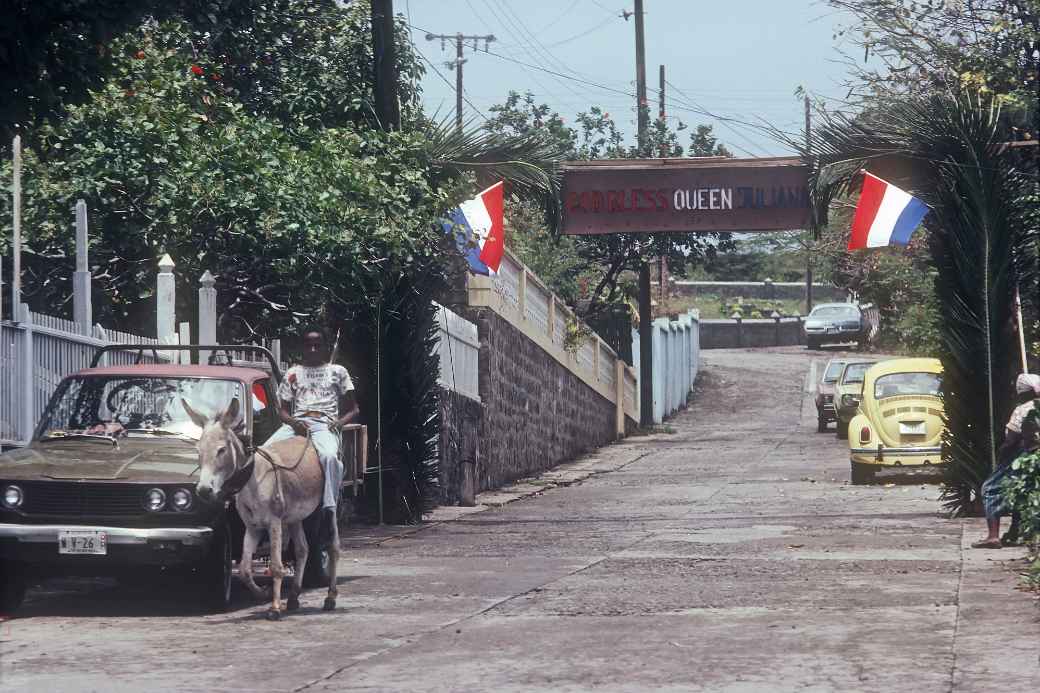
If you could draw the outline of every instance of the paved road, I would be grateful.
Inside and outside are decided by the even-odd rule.
[[[1040,612],[1029,595],[1016,591],[1013,569],[1001,562],[1021,554],[963,550],[982,529],[978,520],[959,522],[938,517],[935,486],[851,487],[844,444],[815,431],[815,416],[804,388],[811,363],[825,357],[794,349],[761,352],[708,351],[695,405],[673,422],[674,433],[638,438],[604,449],[575,467],[597,472],[585,481],[389,540],[361,532],[349,539],[339,611],[323,614],[318,591],[305,595],[303,611],[278,624],[266,622],[249,602],[233,613],[204,617],[138,591],[123,592],[105,583],[64,583],[36,596],[21,618],[0,625],[0,689],[7,691],[497,690],[914,691],[1024,691],[1039,684]]]

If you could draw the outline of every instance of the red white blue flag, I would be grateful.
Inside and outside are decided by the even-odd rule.
[[[457,247],[466,256],[471,272],[487,275],[497,272],[505,250],[504,237],[503,212],[504,202],[503,183],[499,181],[473,198],[462,203],[441,223],[446,233],[454,234]]]
[[[919,225],[929,210],[922,201],[897,187],[865,171],[861,195],[856,208],[848,250],[908,244],[911,234]]]

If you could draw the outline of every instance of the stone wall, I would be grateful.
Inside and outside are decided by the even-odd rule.
[[[481,403],[462,394],[446,389],[441,389],[440,396],[441,430],[439,446],[440,480],[440,494],[437,500],[440,505],[454,505],[460,502],[462,494],[463,465],[477,461],[483,414]]]
[[[700,320],[700,349],[731,348],[745,348],[800,345],[805,344],[804,332],[801,319],[783,318],[778,320],[770,319],[721,320]]]
[[[478,491],[494,489],[517,479],[544,471],[559,463],[617,439],[617,407],[586,383],[507,320],[489,308],[471,308],[466,317],[477,324],[480,338],[479,387],[483,413],[477,463]],[[626,416],[626,429],[632,420]]]
[[[691,281],[674,281],[671,289],[679,295],[688,296],[708,295],[729,298],[740,297],[750,299],[775,300],[805,300],[805,282],[731,282]],[[827,302],[842,302],[847,300],[847,291],[828,284],[817,283],[813,284],[814,303]]]

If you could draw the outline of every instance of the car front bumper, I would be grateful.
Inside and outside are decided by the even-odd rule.
[[[107,574],[123,568],[138,566],[167,566],[197,562],[204,558],[213,539],[214,530],[209,526],[144,528],[67,524],[28,524],[0,523],[0,558],[51,567],[60,571],[75,574]],[[58,549],[58,533],[65,530],[105,532],[107,551],[104,555],[59,554]]]

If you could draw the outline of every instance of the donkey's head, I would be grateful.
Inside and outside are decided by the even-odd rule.
[[[200,475],[196,490],[201,500],[220,501],[240,490],[252,473],[252,464],[247,465],[245,445],[242,435],[244,423],[240,415],[239,399],[234,398],[224,412],[218,414],[211,420],[193,410],[183,398],[181,402],[190,419],[203,430],[198,443]]]

